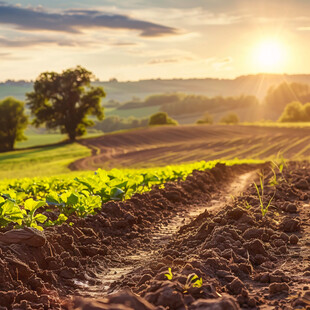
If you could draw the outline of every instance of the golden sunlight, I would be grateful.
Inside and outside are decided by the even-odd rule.
[[[254,49],[254,62],[256,67],[258,71],[264,72],[269,71],[276,72],[274,71],[282,70],[286,60],[286,53],[287,49],[283,43],[274,39],[269,40],[265,40],[259,43]]]

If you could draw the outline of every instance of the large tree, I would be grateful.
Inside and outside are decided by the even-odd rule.
[[[8,151],[13,150],[16,141],[21,141],[26,139],[23,133],[25,128],[27,127],[28,121],[24,108],[24,103],[12,97],[9,97],[0,101],[0,151]]]
[[[37,78],[34,84],[34,91],[27,94],[27,103],[34,117],[33,124],[38,127],[44,123],[48,129],[60,128],[61,132],[68,134],[70,141],[74,141],[77,137],[86,133],[86,127],[94,125],[93,121],[87,118],[87,115],[94,115],[100,120],[104,118],[103,109],[101,106],[101,98],[105,97],[105,93],[102,87],[94,87],[90,85],[91,80],[93,77],[92,73],[79,66],[74,69],[70,69],[66,70],[61,73],[51,72],[44,72]]]

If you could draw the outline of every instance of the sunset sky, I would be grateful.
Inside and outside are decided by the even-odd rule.
[[[309,49],[310,45],[310,0],[304,0],[198,0],[194,1],[182,0],[90,0],[86,1],[56,0],[44,1],[38,0],[0,1],[0,82],[9,79],[35,79],[42,71],[58,71],[78,65],[82,65],[91,71],[101,80],[116,78],[120,80],[133,80],[153,78],[173,78],[208,77],[231,78],[241,75],[263,72],[288,73],[310,73]]]

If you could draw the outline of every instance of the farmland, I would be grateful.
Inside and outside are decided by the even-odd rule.
[[[0,47],[0,310],[310,310],[310,94],[309,25],[310,1],[260,1],[230,0],[190,1],[109,0],[74,1],[0,0]]]
[[[278,304],[282,307],[304,301],[298,297],[306,282],[307,231],[310,182],[309,175],[309,128],[233,125],[195,126],[159,127],[130,131],[79,140],[79,143],[52,145],[1,154],[0,207],[0,259],[4,262],[0,279],[0,305],[11,309],[11,305],[27,305],[32,308],[71,309],[100,305],[122,304],[129,299],[129,305],[142,303],[150,310],[160,304],[175,310],[175,305],[186,306],[187,300],[204,299],[217,304],[225,303],[232,309]],[[291,275],[297,261],[300,267]]]
[[[276,157],[279,151],[283,154],[285,158],[294,159],[310,159],[310,127],[296,128],[282,128],[263,126],[221,125],[203,126],[195,126],[163,127],[151,128],[113,134],[91,139],[81,140],[81,144],[93,149],[94,155],[77,161],[71,164],[70,168],[74,170],[92,170],[101,167],[146,167],[177,163],[219,159],[225,160],[237,158],[244,159],[248,158],[269,160]]]

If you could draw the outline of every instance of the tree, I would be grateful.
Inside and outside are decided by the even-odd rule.
[[[68,134],[70,141],[75,141],[76,137],[86,133],[86,127],[94,125],[93,121],[88,119],[86,115],[94,115],[100,120],[104,118],[103,109],[101,106],[101,98],[105,97],[105,93],[102,87],[91,87],[90,82],[93,77],[92,73],[79,66],[74,69],[70,69],[66,70],[61,73],[49,72],[42,73],[36,80],[34,84],[34,91],[27,94],[27,102],[34,117],[33,124],[37,127],[44,123],[48,129],[60,128],[61,132]]]
[[[18,141],[27,140],[23,133],[28,123],[28,119],[25,114],[24,103],[12,97],[8,97],[0,102],[0,151],[9,151],[14,149],[15,142]]]
[[[175,120],[169,117],[167,113],[165,112],[159,112],[157,113],[156,113],[151,116],[150,115],[149,123],[150,127],[152,125],[178,125],[178,122]]]
[[[285,108],[282,114],[279,119],[279,122],[310,122],[310,103],[306,103],[305,105],[297,101],[292,102],[285,106]]]
[[[203,116],[203,118],[198,120],[197,120],[196,124],[213,124],[213,117],[210,113],[206,112]]]
[[[302,103],[310,102],[310,89],[309,85],[305,84],[297,83],[288,83],[284,82],[276,87],[270,87],[264,100],[267,109],[278,112],[280,114],[284,109],[286,105],[294,101],[298,101]]]
[[[239,118],[237,114],[235,113],[230,113],[224,116],[220,119],[220,123],[231,124],[238,124],[239,122]]]

